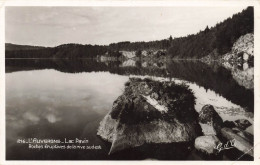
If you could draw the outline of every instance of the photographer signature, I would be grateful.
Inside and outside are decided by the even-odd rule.
[[[235,141],[237,140],[233,139],[228,141],[227,142],[226,144],[220,143],[216,146],[213,148],[219,151],[217,152],[221,152],[223,150],[231,149],[235,147]]]

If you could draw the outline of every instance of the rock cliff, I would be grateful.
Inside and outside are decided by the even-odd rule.
[[[248,89],[252,90],[254,87],[254,66],[254,34],[250,33],[247,34],[242,36],[234,43],[230,52],[223,55],[219,55],[215,49],[211,54],[207,55],[200,60],[210,65],[211,64],[213,60],[218,61],[219,64],[223,66],[227,69],[230,70],[233,77],[237,82],[239,85],[243,86]]]
[[[235,61],[242,60],[247,61],[252,57],[254,56],[254,35],[252,33],[248,33],[248,34],[241,36],[233,45],[231,52],[226,54],[222,57],[222,60],[227,61]]]

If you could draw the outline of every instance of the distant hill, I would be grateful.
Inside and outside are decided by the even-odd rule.
[[[228,18],[215,26],[210,28],[207,26],[204,30],[194,34],[183,37],[175,38],[173,39],[171,36],[167,39],[145,42],[131,42],[127,41],[115,43],[111,43],[110,45],[93,45],[71,44],[66,44],[51,48],[47,48],[43,47],[22,45],[6,44],[6,58],[94,58],[107,52],[111,55],[112,54],[116,54],[120,51],[128,51],[153,50],[166,50],[169,58],[200,59],[212,53],[215,56],[219,56],[224,54],[230,51],[233,45],[239,37],[248,33],[254,33],[254,7],[248,7],[248,8],[239,13],[235,14],[230,18]]]
[[[43,49],[47,47],[37,46],[23,45],[18,45],[10,43],[6,43],[5,46],[5,50],[10,51],[25,50],[34,50]]]

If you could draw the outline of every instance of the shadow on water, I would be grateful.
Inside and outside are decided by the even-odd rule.
[[[239,85],[235,79],[232,76],[231,72],[223,67],[218,65],[211,66],[198,61],[160,61],[155,62],[149,61],[136,61],[129,63],[122,61],[102,61],[86,59],[79,60],[73,59],[74,60],[54,59],[23,59],[19,60],[11,59],[6,59],[6,73],[14,72],[19,71],[34,70],[47,69],[54,69],[63,72],[70,73],[108,71],[111,73],[122,75],[141,75],[143,76],[147,75],[154,76],[172,78],[177,78],[188,81],[193,82],[200,86],[213,91],[234,103],[243,107],[249,111],[253,113],[254,105],[254,95],[253,90],[247,89],[243,86]]]
[[[170,73],[170,76],[193,82],[200,86],[204,87],[206,89],[214,90],[213,91],[234,103],[241,106],[246,108],[248,111],[253,112],[254,108],[254,95],[253,91],[242,86],[237,83],[232,76],[231,72],[223,67],[218,65],[214,65],[210,66],[201,62],[180,61],[176,61],[169,64],[167,68]]]

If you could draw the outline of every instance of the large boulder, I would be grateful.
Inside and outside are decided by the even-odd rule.
[[[167,144],[177,142],[190,142],[200,135],[201,129],[197,121],[198,115],[194,108],[195,99],[193,93],[184,85],[177,85],[172,82],[161,82],[145,79],[131,78],[125,85],[124,93],[114,101],[112,109],[104,118],[101,122],[97,134],[103,139],[112,143],[110,154],[123,150],[133,148],[147,144]]]
[[[220,143],[220,141],[217,137],[213,135],[214,136],[200,136],[195,139],[195,148],[200,151],[209,155],[212,154],[216,155],[220,153],[215,149],[218,144]]]
[[[221,127],[222,129],[223,122],[222,118],[219,115],[215,110],[213,106],[211,105],[207,105],[203,106],[201,111],[199,113],[199,121],[201,124],[204,135],[215,135],[219,133],[220,133]]]

